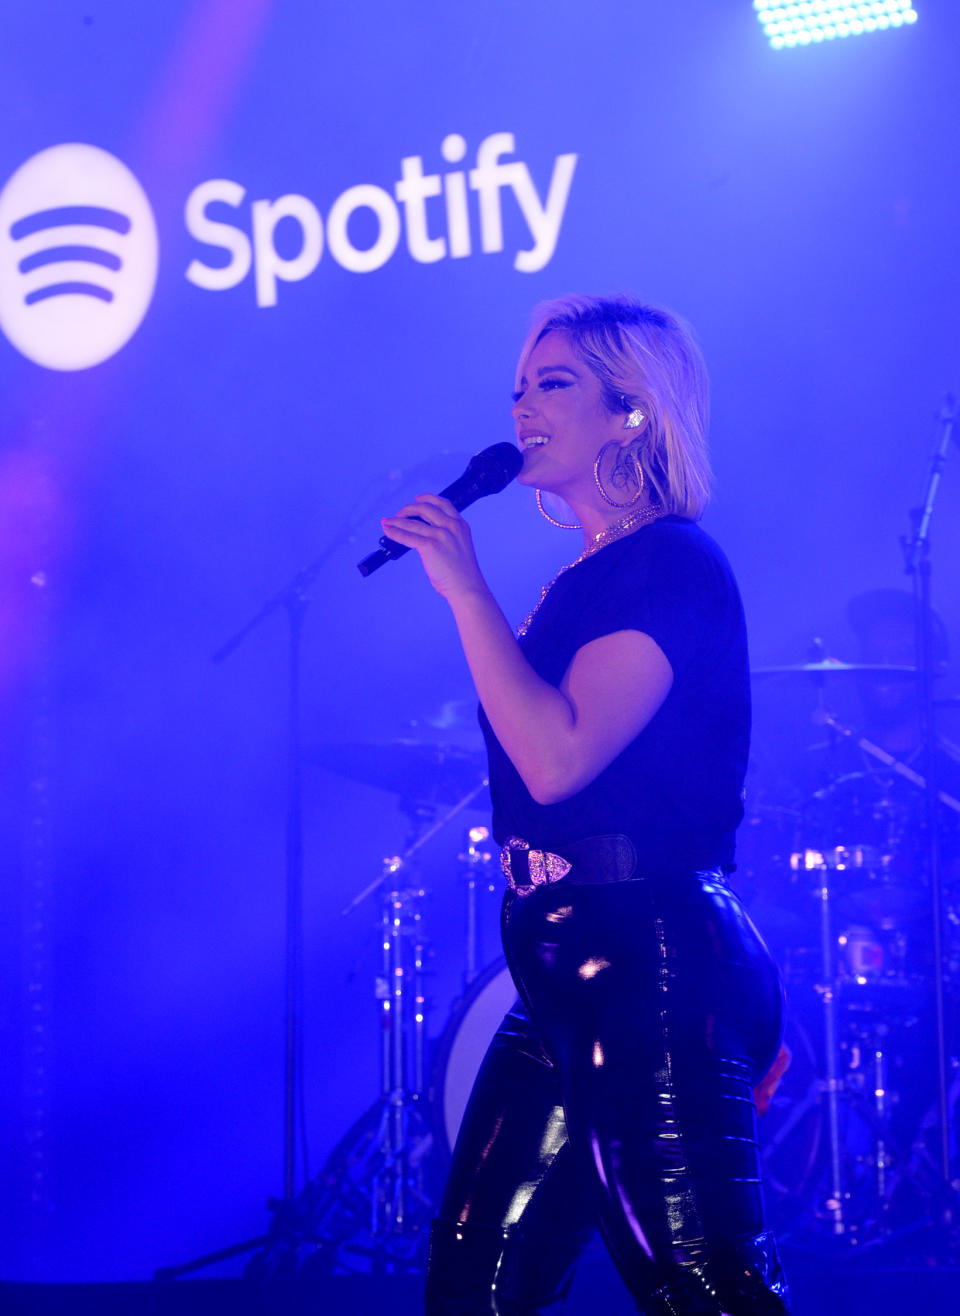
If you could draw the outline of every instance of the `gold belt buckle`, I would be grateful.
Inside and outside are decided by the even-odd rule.
[[[561,856],[549,851],[531,848],[529,843],[518,837],[510,836],[501,851],[501,868],[510,887],[521,897],[530,895],[537,887],[557,882],[571,872],[572,864]],[[512,866],[513,855],[525,852],[529,882],[525,883],[518,882]]]

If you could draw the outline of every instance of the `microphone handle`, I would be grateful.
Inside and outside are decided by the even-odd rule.
[[[398,558],[409,551],[408,546],[402,545],[386,536],[381,536],[379,542],[382,546],[370,554],[357,565],[362,576],[366,577],[390,560]]]
[[[475,475],[468,470],[440,492],[439,496],[450,500],[458,511],[463,511],[481,496]],[[362,576],[366,577],[389,561],[397,559],[410,551],[408,546],[402,545],[384,535],[378,541],[381,547],[362,560],[357,566]]]

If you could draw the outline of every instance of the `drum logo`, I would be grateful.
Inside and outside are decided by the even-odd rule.
[[[43,150],[20,165],[0,193],[0,326],[13,345],[30,361],[52,370],[71,371],[91,367],[109,359],[130,340],[144,318],[152,298],[158,269],[157,230],[150,204],[138,180],[118,158],[95,146],[69,142]]]

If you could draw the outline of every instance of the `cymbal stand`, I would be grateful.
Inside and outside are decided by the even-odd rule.
[[[375,1273],[417,1273],[424,1269],[429,1226],[434,1210],[434,1134],[427,1105],[425,968],[427,947],[422,910],[425,891],[417,879],[415,861],[419,850],[487,787],[484,781],[428,826],[432,811],[409,801],[401,805],[410,816],[416,835],[401,855],[384,859],[380,876],[355,895],[342,912],[346,916],[370,896],[379,891],[380,968],[374,983],[379,1019],[380,1094],[343,1137],[322,1168],[281,1215],[271,1237],[249,1267],[256,1274],[326,1273],[338,1267]]]
[[[425,894],[423,887],[403,883],[404,861],[396,859],[386,862],[387,885],[381,910],[382,976],[378,978],[376,994],[382,1009],[381,1046],[381,1101],[385,1118],[382,1167],[373,1177],[371,1197],[371,1233],[376,1240],[403,1233],[415,1222],[407,1218],[410,1210],[426,1202],[422,1162],[414,1163],[409,1154],[415,1138],[430,1137],[423,1120],[425,1086],[424,1067],[425,1015],[426,1005],[423,982],[425,949],[420,905]]]
[[[319,1172],[291,1202],[277,1211],[271,1233],[249,1265],[246,1273],[257,1276],[328,1273],[336,1268],[380,1274],[422,1270],[433,1203],[431,1184],[433,1135],[426,1104],[424,967],[427,950],[421,907],[425,894],[406,858],[397,856],[385,859],[376,887],[380,888],[380,966],[374,990],[379,1016],[380,1095],[339,1142]]]
[[[466,949],[463,985],[465,990],[479,973],[483,964],[483,950],[479,906],[481,889],[491,890],[493,886],[489,872],[494,859],[493,844],[489,827],[477,826],[469,829],[466,840],[466,848],[458,857],[466,883]]]
[[[831,1222],[831,1232],[838,1236],[845,1232],[844,1193],[841,1166],[841,1146],[839,1112],[840,1093],[837,983],[834,956],[834,939],[831,912],[830,866],[824,861],[819,868],[817,896],[819,900],[821,949],[821,971],[822,981],[819,988],[823,1010],[825,1059],[825,1085],[828,1125],[829,1170],[830,1182],[826,1206]]]
[[[875,1199],[881,1233],[873,1241],[889,1237],[881,1218],[902,1185],[912,1182],[926,1200],[942,1205],[944,1189],[940,1164],[940,1097],[932,1105],[911,1148],[900,1144],[889,1130],[892,1097],[889,1088],[888,1024],[879,1017],[868,1032],[860,1022],[854,1031],[860,1055],[843,1076],[839,1062],[839,1026],[850,1019],[838,997],[843,977],[837,973],[835,949],[838,943],[829,919],[830,887],[828,871],[842,857],[839,850],[826,853],[809,849],[793,855],[792,864],[818,874],[818,894],[821,900],[821,973],[824,985],[818,984],[825,1012],[830,1008],[833,1020],[833,1042],[825,1026],[827,1079],[820,1086],[825,1094],[837,1079],[838,1114],[847,1105],[872,1132]],[[920,791],[927,791],[927,779],[912,768],[840,721],[835,715],[822,707],[815,718],[839,740],[848,740],[889,772]],[[948,1111],[954,1111],[960,1101],[960,1064],[955,1057],[949,1061]],[[845,1231],[865,1241],[864,1222],[851,1207],[849,1190],[845,1197]],[[960,800],[941,789],[936,790],[938,806],[960,816]],[[834,1198],[837,1181],[834,1140],[830,1120],[831,1179],[830,1200]],[[841,1118],[839,1148],[841,1152],[839,1182],[844,1186],[844,1138]],[[950,1125],[950,1162],[958,1155],[955,1129]],[[798,1118],[810,1107],[809,1093]],[[859,1084],[863,1094],[858,1098],[855,1090]]]

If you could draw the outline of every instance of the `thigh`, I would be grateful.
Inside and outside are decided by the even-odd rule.
[[[458,1135],[438,1213],[440,1219],[554,1238],[571,1249],[570,1264],[594,1230],[593,1214],[584,1194],[582,1175],[571,1152],[563,1107],[561,1076],[520,1003],[507,1015],[489,1047],[473,1087]]]
[[[779,1030],[780,986],[762,944],[725,887],[708,890],[700,883],[668,890],[663,899],[649,882],[562,890],[562,885],[513,904],[506,917],[508,955],[533,1009],[533,1016],[561,1070],[569,1137],[581,1164],[589,1163],[596,1211],[612,1256],[636,1300],[676,1276],[678,1265],[695,1269],[763,1230],[751,1087],[754,1074],[775,1053]]]
[[[777,968],[735,896],[721,883],[702,882],[659,900],[658,937],[668,969],[661,974],[662,1022],[669,1059],[677,1127],[684,1144],[687,1172],[695,1190],[699,1214],[706,1238],[718,1243],[762,1232],[764,1220],[753,1087],[775,1058],[782,1031],[783,997]]]

